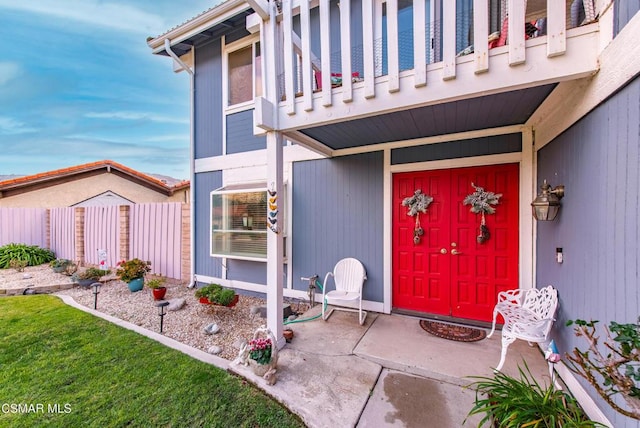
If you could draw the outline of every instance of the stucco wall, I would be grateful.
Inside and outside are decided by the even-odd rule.
[[[137,184],[111,173],[106,173],[98,175],[80,179],[37,190],[32,191],[13,196],[0,198],[0,207],[31,207],[50,208],[71,206],[105,192],[110,191],[135,203],[166,202],[170,201],[183,202],[184,196],[175,195],[178,199],[170,199],[165,195]]]

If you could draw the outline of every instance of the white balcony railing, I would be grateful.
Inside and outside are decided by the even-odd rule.
[[[353,10],[351,0],[340,0],[338,13],[329,0],[282,0],[279,30],[282,35],[282,50],[277,52],[278,88],[277,105],[278,129],[291,130],[389,111],[483,93],[581,77],[597,70],[597,25],[585,25],[595,22],[594,0],[528,0],[502,0],[499,6],[487,0],[474,0],[471,10],[456,10],[456,1],[441,1],[441,10],[432,6],[434,2],[427,0],[362,0],[362,10]],[[353,22],[361,22],[362,34],[352,32]],[[257,125],[274,122],[257,117]],[[568,29],[583,26],[568,35]],[[427,19],[440,15],[443,19]]]

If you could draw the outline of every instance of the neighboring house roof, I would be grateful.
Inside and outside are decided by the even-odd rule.
[[[164,181],[147,174],[142,173],[111,160],[104,160],[56,170],[0,181],[0,197],[6,197],[53,186],[75,180],[105,173],[112,173],[131,181],[139,185],[169,196],[173,195],[175,192],[189,187],[189,181],[181,181],[174,185],[169,185]]]

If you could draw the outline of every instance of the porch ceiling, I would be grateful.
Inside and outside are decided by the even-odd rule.
[[[382,143],[420,138],[521,124],[525,123],[557,85],[550,84],[541,86],[423,107],[304,129],[298,131],[334,150],[345,149]]]

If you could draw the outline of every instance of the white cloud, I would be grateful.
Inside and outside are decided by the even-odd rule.
[[[20,66],[16,63],[12,62],[0,62],[0,86],[7,84],[8,82],[12,80],[20,74],[21,70]]]
[[[8,117],[4,117],[0,116],[0,134],[8,135],[12,135],[28,133],[37,131],[36,129],[29,127],[24,123]]]
[[[117,111],[115,112],[90,112],[84,115],[86,118],[99,119],[106,119],[129,120],[135,121],[136,120],[149,120],[154,122],[165,123],[186,124],[190,123],[188,119],[177,117],[165,116],[142,112],[122,111]]]
[[[0,8],[40,14],[58,18],[62,20],[71,20],[91,25],[123,31],[148,35],[160,34],[166,30],[168,26],[164,20],[157,15],[151,14],[130,5],[96,0],[58,0],[54,2],[50,0],[32,0],[26,1],[0,0]]]

